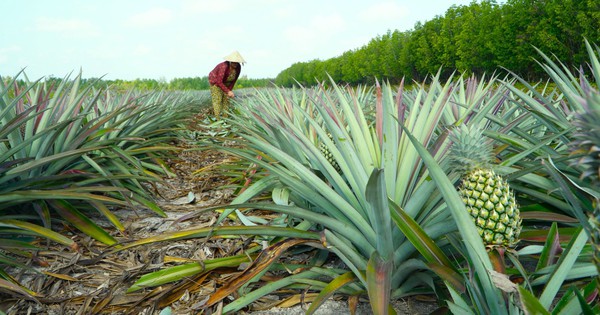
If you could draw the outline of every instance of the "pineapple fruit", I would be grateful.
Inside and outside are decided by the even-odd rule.
[[[451,132],[450,137],[453,143],[450,154],[450,161],[462,175],[459,187],[459,193],[469,212],[485,245],[489,247],[512,247],[518,242],[522,222],[519,209],[516,202],[515,197],[508,184],[500,175],[495,174],[491,166],[493,155],[491,144],[486,143],[482,131],[478,127],[462,125]]]
[[[574,163],[579,166],[582,170],[581,178],[591,184],[591,187],[600,187],[600,94],[597,93],[590,95],[582,105],[584,111],[574,114],[573,124],[577,129],[573,136],[573,140],[570,144],[570,148],[571,154],[579,156]],[[588,214],[591,227],[590,231],[591,242],[593,247],[595,263],[600,274],[600,202],[594,199],[593,208]]]
[[[341,169],[339,165],[331,153],[326,145],[322,140],[319,144],[319,148],[321,152],[323,155],[327,160],[334,168],[338,173],[341,173]],[[333,141],[333,136],[329,133],[327,133],[328,137]]]

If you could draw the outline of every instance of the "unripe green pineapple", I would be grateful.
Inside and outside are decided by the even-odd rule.
[[[321,152],[323,155],[327,160],[334,168],[338,173],[341,173],[341,169],[339,165],[331,153],[326,145],[323,141],[319,141],[319,148]],[[327,133],[328,137],[333,141],[333,136],[329,133]]]
[[[581,178],[590,183],[592,187],[600,187],[600,94],[596,93],[591,95],[582,103],[583,111],[574,115],[573,124],[577,129],[573,136],[573,140],[570,145],[570,150],[572,154],[581,157],[576,160],[574,164],[580,166],[582,170]],[[590,235],[593,246],[596,265],[600,274],[600,205],[596,199],[593,210],[588,213],[590,218],[589,222],[591,226]]]
[[[459,193],[477,228],[486,246],[492,246],[513,247],[518,241],[522,222],[519,209],[516,202],[515,197],[508,184],[501,176],[494,173],[491,166],[493,158],[491,145],[485,142],[482,132],[479,128],[462,125],[449,135],[453,143],[450,154],[450,159],[456,169],[463,174],[459,188]]]

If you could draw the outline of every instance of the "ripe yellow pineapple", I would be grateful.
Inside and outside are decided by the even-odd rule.
[[[522,222],[519,209],[516,202],[515,197],[508,184],[500,175],[495,174],[492,168],[493,154],[491,144],[486,142],[482,132],[478,127],[462,125],[451,132],[450,137],[453,143],[450,154],[450,160],[456,169],[463,174],[459,188],[459,193],[477,228],[486,246],[512,247],[518,242]]]

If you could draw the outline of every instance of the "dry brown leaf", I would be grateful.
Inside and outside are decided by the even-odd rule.
[[[494,271],[495,270],[489,270],[490,275],[492,280],[496,286],[497,287],[501,290],[507,293],[512,293],[517,292],[518,286],[509,279],[508,275]]]
[[[353,295],[355,296],[350,296],[348,299],[348,305],[350,313],[352,315],[356,314],[357,309],[359,300],[359,296]]]
[[[296,294],[289,297],[280,302],[275,306],[283,308],[288,308],[301,304],[314,301],[314,300],[318,295],[318,293],[307,293],[305,294]]]
[[[56,273],[49,272],[47,271],[43,271],[44,274],[57,278],[68,281],[80,281],[80,279],[72,277],[68,275]]]
[[[274,244],[262,251],[259,255],[245,271],[240,274],[237,278],[221,287],[212,295],[207,302],[207,307],[211,306],[227,297],[256,276],[258,274],[271,265],[276,260],[289,248],[295,245],[311,242],[315,240],[301,239],[288,239]]]
[[[161,297],[158,304],[159,308],[163,308],[170,305],[178,300],[190,292],[196,292],[201,290],[204,285],[205,281],[209,274],[210,273],[204,273],[191,278],[176,286],[167,291],[165,295]]]

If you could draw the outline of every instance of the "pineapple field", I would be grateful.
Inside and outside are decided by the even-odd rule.
[[[209,92],[121,91],[82,82],[79,76],[59,83],[1,78],[0,91],[0,314],[270,314],[275,308],[283,313],[323,314],[323,306],[333,301],[348,314],[600,314],[600,90],[600,47],[586,42],[590,62],[578,69],[540,53],[540,65],[548,80],[533,84],[515,75],[469,76],[453,75],[441,81],[439,73],[422,82],[393,85],[379,82],[371,86],[345,86],[328,79],[313,87],[239,89],[228,118],[217,122],[211,118]]]

